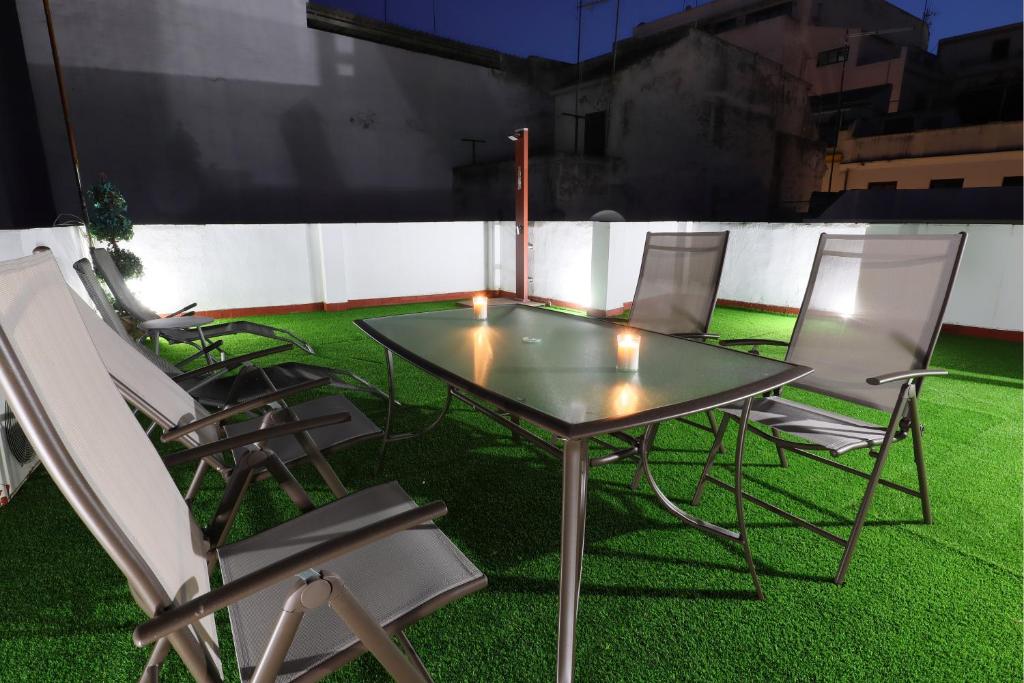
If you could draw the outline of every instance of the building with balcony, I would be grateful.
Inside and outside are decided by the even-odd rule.
[[[698,28],[716,35],[721,39],[779,63],[788,73],[806,81],[810,85],[811,109],[823,139],[831,143],[837,131],[859,117],[896,112],[923,102],[936,79],[934,57],[928,53],[929,30],[926,22],[883,0],[795,0],[783,2],[776,0],[717,0],[637,27],[635,36],[647,36],[685,26]]]

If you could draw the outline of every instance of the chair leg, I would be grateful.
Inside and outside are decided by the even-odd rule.
[[[888,456],[889,448],[891,444],[891,438],[887,438],[877,457],[869,479],[866,491],[863,497],[849,537],[846,543],[845,550],[834,582],[840,585],[844,583],[849,564],[861,532],[883,468]]]
[[[739,541],[742,547],[747,566],[755,587],[756,599],[762,600],[764,595],[752,556],[745,521],[744,500],[742,487],[743,479],[742,465],[743,461],[745,441],[751,403],[752,399],[747,399],[744,404],[743,412],[739,420],[739,432],[737,438],[735,456],[734,491],[738,525]]]
[[[397,635],[400,647],[407,657],[410,662],[429,683],[433,683],[433,680],[414,647],[408,638],[404,631],[400,631]]]
[[[159,679],[159,671],[170,649],[170,644],[169,640],[165,638],[161,638],[156,643],[147,661],[144,669],[139,679],[139,683],[158,683]]]
[[[927,481],[927,477],[924,458],[921,426],[919,421],[916,397],[912,396],[909,401],[910,416],[912,431],[912,440],[917,470],[923,518],[926,524],[932,524],[932,516]]]
[[[201,460],[198,465],[184,498],[185,501],[190,507],[201,487],[202,481],[210,467],[206,460]]]
[[[779,461],[780,466],[784,468],[788,468],[788,460],[784,449],[780,445],[776,444],[776,450],[778,455]],[[780,432],[776,429],[772,428],[772,433],[776,438],[780,437]]]
[[[715,438],[696,488],[691,504],[696,506],[700,504],[706,480],[709,475],[714,464],[716,455],[721,451],[722,444],[726,430],[729,423],[730,415],[724,415],[716,433]]]
[[[425,683],[429,680],[391,640],[375,618],[371,616],[352,594],[337,575],[325,574],[324,578],[332,585],[328,603],[377,660],[398,683]]]

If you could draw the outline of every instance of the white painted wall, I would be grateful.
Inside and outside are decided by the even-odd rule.
[[[594,239],[594,222],[551,221],[534,223],[530,227],[530,242],[533,246],[530,255],[530,274],[534,280],[530,295],[576,304],[583,308],[590,308],[592,304],[592,254]],[[515,276],[514,250],[510,270]]]
[[[486,237],[487,223],[480,221],[436,223],[351,224],[324,226],[328,230],[340,230],[344,237],[344,256],[340,258],[330,251],[325,253],[325,269],[330,270],[343,266],[349,300],[412,296],[479,291],[487,288]]]
[[[723,299],[795,308],[800,307],[819,237],[822,232],[841,234],[890,233],[911,234],[921,233],[944,234],[966,231],[969,236],[957,281],[945,318],[947,323],[1003,330],[1024,330],[1024,225],[857,224],[794,224],[679,222],[675,223],[612,223],[612,245],[609,251],[606,294],[603,309],[610,310],[620,308],[632,299],[639,272],[646,231],[731,231],[719,296]],[[547,282],[551,276],[536,271],[532,274],[538,284]],[[601,308],[600,300],[590,306]]]
[[[515,226],[510,222],[473,222],[441,223],[244,225],[136,225],[136,236],[128,246],[144,260],[145,276],[130,283],[144,301],[159,311],[170,311],[195,300],[203,310],[358,301],[496,289],[515,290]],[[741,224],[689,222],[632,223],[540,222],[531,226],[531,257],[532,295],[572,303],[582,308],[609,310],[623,306],[634,294],[646,232],[705,231],[730,230],[729,247],[719,296],[723,299],[799,308],[820,233],[969,233],[968,243],[946,317],[947,323],[1003,330],[1024,331],[1024,225]],[[71,263],[87,254],[84,239],[77,227],[0,231],[0,261],[27,255],[39,244],[51,247],[69,283],[81,291]]]
[[[172,311],[194,300],[204,310],[320,303],[343,303],[353,300],[432,295],[487,289],[487,223],[479,222],[260,225],[252,226],[211,225],[137,226],[130,248],[143,259],[145,274],[130,284],[142,299],[159,311]]]

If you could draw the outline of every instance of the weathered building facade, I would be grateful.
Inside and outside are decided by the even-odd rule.
[[[134,220],[149,223],[201,223],[443,220],[459,217],[494,219],[511,215],[511,145],[504,139],[514,128],[530,127],[533,156],[531,198],[533,218],[586,218],[601,209],[615,208],[632,219],[769,218],[785,213],[815,190],[821,155],[808,125],[807,86],[774,63],[703,32],[686,30],[619,42],[615,53],[577,66],[543,59],[522,59],[337,12],[326,12],[301,0],[199,0],[153,3],[124,0],[55,0],[52,4],[85,184],[105,173],[124,191]],[[14,0],[24,56],[19,97],[33,102],[40,141],[31,157],[44,159],[47,183],[39,183],[32,223],[44,214],[81,214],[68,152],[42,8],[32,0]],[[14,227],[25,214],[0,206],[0,223]],[[12,207],[20,198],[1,198]]]
[[[564,70],[561,82],[552,90],[554,149],[534,156],[531,168],[532,210],[550,218],[585,219],[602,209],[614,209],[630,220],[672,219],[683,216],[704,219],[736,220],[787,216],[800,209],[815,188],[822,171],[821,150],[809,117],[807,84],[785,72],[779,65],[699,31],[685,29],[654,37],[621,41],[614,56],[606,55]],[[456,187],[463,215],[473,216],[512,182],[510,164],[456,169]]]

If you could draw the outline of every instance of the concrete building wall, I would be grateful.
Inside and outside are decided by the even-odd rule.
[[[579,92],[579,114],[608,111],[607,155],[617,163],[607,167],[608,180],[587,209],[571,218],[583,218],[601,209],[617,209],[627,217],[649,220],[676,218],[748,218],[772,215],[782,205],[807,200],[821,173],[820,152],[809,123],[806,84],[786,74],[778,65],[695,30],[665,48],[621,69],[613,78],[584,83]],[[569,87],[555,94],[554,118],[556,151],[571,152],[574,146],[573,119],[561,113],[576,111],[576,87]],[[580,147],[582,151],[584,125],[580,124]]]
[[[501,158],[509,153],[499,142],[511,130],[549,120],[550,102],[521,79],[500,71],[310,29],[306,25],[306,3],[301,0],[178,0],[162,2],[123,0],[55,0],[52,5],[86,182],[92,182],[102,170],[124,191],[132,217],[139,223],[173,223],[445,219],[452,217],[452,167],[470,160],[464,136],[491,140],[479,149],[480,158]],[[42,8],[36,0],[16,0],[57,210],[80,213],[69,166]]]
[[[841,136],[839,146],[841,161],[836,166],[831,189],[868,189],[870,183],[897,182],[897,189],[928,189],[932,180],[963,178],[965,188],[1002,186],[1006,177],[1020,176],[1024,170],[1024,150],[1021,142],[1024,137],[1024,127],[1021,122],[996,123],[882,136],[854,137],[847,132]],[[827,192],[828,176],[827,172],[822,182],[822,190]]]

